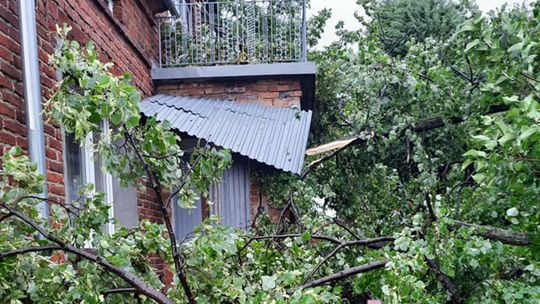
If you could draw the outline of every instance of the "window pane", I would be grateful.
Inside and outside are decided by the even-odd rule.
[[[112,200],[113,212],[117,227],[123,227],[130,228],[137,227],[139,221],[137,205],[137,192],[136,188],[132,186],[124,187],[121,186],[117,177],[113,176],[107,175],[102,171],[101,158],[97,152],[94,157],[95,163],[96,191],[104,192]],[[94,138],[96,144],[99,140],[99,136],[95,135]],[[120,142],[115,144],[120,145]]]
[[[69,203],[79,198],[79,189],[83,184],[83,173],[81,147],[72,134],[65,134],[65,148],[66,170],[66,198]]]
[[[117,178],[113,176],[113,196],[114,216],[119,226],[129,228],[137,227],[139,219],[138,213],[137,202],[137,192],[136,188],[132,186],[124,187],[121,186]]]
[[[97,153],[94,153],[94,155],[93,159],[94,163],[95,187],[95,191],[97,192],[101,192],[105,193],[108,191],[105,187],[105,177],[101,169],[101,159]]]

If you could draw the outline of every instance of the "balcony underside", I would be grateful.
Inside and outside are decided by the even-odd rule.
[[[268,78],[291,77],[299,77],[314,78],[316,70],[314,62],[295,62],[293,63],[281,63],[259,64],[212,66],[167,68],[152,68],[152,77],[155,82],[169,82],[193,80],[209,80],[232,79],[253,79]]]

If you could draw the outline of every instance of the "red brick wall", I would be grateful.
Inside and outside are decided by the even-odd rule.
[[[140,46],[145,54],[151,56],[150,58],[157,62],[157,52],[158,38],[156,29],[157,25],[155,18],[142,0],[114,0],[114,7],[113,11],[114,15],[126,29],[129,33],[130,38],[137,42]]]
[[[121,0],[122,4],[128,6],[132,11],[125,24],[108,11],[104,3],[99,0],[36,0],[37,6],[36,16],[37,22],[39,66],[40,64],[42,92],[44,100],[48,99],[54,91],[56,76],[54,69],[48,64],[48,57],[53,51],[56,43],[54,32],[56,24],[68,23],[73,29],[70,38],[83,43],[93,40],[103,61],[112,61],[115,65],[112,71],[117,74],[128,72],[133,75],[133,83],[146,95],[153,94],[153,85],[150,75],[151,60],[156,58],[157,33],[156,28],[149,17],[142,17],[148,13],[141,0]],[[0,0],[0,154],[5,149],[15,145],[27,148],[22,78],[17,9],[15,0]],[[47,122],[44,127],[45,131],[46,153],[50,197],[62,202],[65,194],[63,180],[62,132],[58,126]]]
[[[153,95],[154,88],[150,73],[152,61],[157,61],[157,31],[152,14],[145,0],[115,0],[115,10],[109,11],[104,0],[36,0],[37,5],[36,18],[37,22],[39,62],[43,99],[49,99],[54,90],[57,75],[48,63],[48,57],[54,50],[56,43],[54,32],[56,25],[66,23],[73,28],[69,38],[83,43],[93,41],[100,55],[100,60],[104,62],[114,62],[112,72],[118,75],[128,72],[132,75],[132,81],[145,96]],[[17,145],[27,149],[26,129],[22,80],[17,9],[17,0],[0,0],[0,155],[5,150]],[[59,126],[46,121],[44,128],[45,132],[47,177],[50,199],[63,203],[65,194],[64,182],[63,145],[63,135]],[[139,212],[142,217],[157,221],[160,217],[151,194],[139,193]],[[153,257],[155,264],[161,269],[162,262]]]
[[[281,209],[272,207],[266,194],[262,193],[260,188],[258,184],[252,181],[250,183],[250,209],[251,221],[253,222],[257,216],[260,207],[262,207],[264,211],[269,218],[272,223],[278,223],[281,212]]]
[[[255,102],[266,106],[283,107],[293,107],[300,108],[300,102],[302,95],[300,80],[292,79],[280,79],[270,80],[266,79],[264,80],[223,81],[209,81],[183,82],[175,84],[161,84],[156,87],[156,93],[180,96],[187,96],[234,100],[240,102]]]

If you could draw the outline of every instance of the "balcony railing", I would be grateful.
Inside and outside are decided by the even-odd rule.
[[[306,61],[306,9],[305,0],[228,0],[216,1],[192,0],[189,4],[180,4],[178,8],[180,16],[159,18],[160,67],[202,66],[265,63],[290,62]]]

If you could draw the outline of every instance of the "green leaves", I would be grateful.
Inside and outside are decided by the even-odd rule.
[[[170,127],[169,121],[159,122],[153,117],[142,120],[139,110],[140,92],[130,84],[131,76],[116,77],[109,70],[111,64],[101,64],[93,44],[82,45],[66,39],[70,27],[58,28],[60,44],[50,58],[50,64],[63,75],[57,91],[47,104],[46,112],[79,142],[86,142],[99,157],[103,169],[118,179],[121,185],[136,185],[142,188],[146,183],[165,192],[184,186],[190,191],[207,192],[212,183],[217,183],[224,170],[228,168],[232,160],[229,151],[201,147],[188,162],[179,145],[181,139]],[[139,227],[128,231],[122,228],[110,236],[103,227],[111,223],[110,205],[104,202],[104,193],[95,192],[93,184],[81,186],[80,199],[65,205],[51,200],[51,223],[45,223],[34,206],[42,200],[38,196],[42,189],[44,178],[37,174],[35,165],[31,164],[19,147],[3,153],[1,161],[0,185],[0,220],[5,214],[3,204],[23,213],[56,238],[78,248],[91,248],[99,257],[141,279],[157,291],[164,287],[150,264],[150,255],[172,264],[171,243],[164,236],[166,231],[163,225],[142,220]],[[126,286],[126,282],[90,261],[62,250],[52,252],[49,250],[0,261],[0,298],[9,302],[56,303],[100,303],[106,301],[102,291]],[[0,252],[21,248],[55,244],[39,237],[38,233],[23,222],[9,219],[0,221]],[[212,250],[223,255],[233,255],[237,250],[235,240],[222,238],[211,245]],[[106,296],[108,302],[130,302],[134,296],[127,294]],[[177,292],[175,302],[185,301],[185,297]],[[184,203],[192,204],[193,196],[189,196]],[[241,286],[236,278],[235,284]]]
[[[262,287],[263,291],[269,291],[275,288],[276,286],[275,280],[270,276],[263,276],[261,277],[262,281]]]
[[[309,243],[305,243],[301,240],[296,241],[287,240],[282,244],[289,249],[284,251],[262,240],[253,240],[251,234],[243,230],[239,230],[214,224],[216,219],[211,218],[196,228],[193,237],[182,247],[186,261],[186,266],[191,285],[199,296],[199,301],[210,303],[221,303],[232,300],[245,303],[340,303],[338,291],[328,287],[303,290],[294,289],[303,282],[304,274],[302,270],[309,266],[314,256],[314,250]]]
[[[518,209],[514,207],[509,209],[506,212],[507,216],[512,217],[516,217],[519,213]]]
[[[409,16],[390,12],[404,11],[413,12],[421,6],[406,8],[399,5],[408,1],[360,1],[371,18],[363,23],[367,29],[354,39],[344,31],[336,43],[310,55],[318,62],[317,97],[321,120],[312,133],[313,146],[348,136],[360,136],[364,141],[342,152],[310,174],[298,192],[309,190],[321,203],[300,209],[310,217],[317,213],[312,209],[332,210],[343,223],[361,235],[398,235],[397,241],[384,253],[391,258],[391,271],[356,279],[355,291],[371,293],[389,303],[443,303],[449,301],[447,291],[422,260],[423,255],[436,257],[440,267],[472,303],[505,302],[504,296],[492,289],[502,288],[513,294],[537,297],[538,280],[526,276],[507,280],[500,277],[501,269],[520,268],[536,259],[534,247],[514,248],[472,236],[466,231],[454,232],[451,225],[443,227],[433,223],[426,206],[425,193],[438,193],[441,199],[432,199],[433,209],[439,220],[452,219],[519,231],[537,232],[539,223],[540,121],[539,109],[540,83],[538,1],[533,12],[520,8],[512,8],[482,15],[473,9],[473,2],[459,3],[469,19],[450,31],[448,39],[419,39],[398,50],[402,56],[397,58],[392,49],[395,38],[409,39],[411,35],[393,35],[416,23],[417,19],[396,30],[396,26]],[[344,263],[363,258],[367,253],[363,252],[344,258]],[[422,123],[433,123],[442,121],[441,127],[421,129]],[[417,34],[428,36],[436,33],[430,28]],[[293,184],[286,179],[276,179],[282,184]],[[413,229],[415,237],[408,236],[409,229]],[[424,27],[416,26],[414,31],[421,31]],[[509,296],[509,301],[521,302]],[[270,184],[271,191],[279,188]],[[421,238],[426,242],[414,242]]]
[[[114,128],[126,123],[130,128],[135,127],[135,122],[139,120],[140,116],[138,109],[138,104],[140,100],[140,94],[129,82],[131,76],[115,77],[109,72],[110,64],[104,64],[99,61],[95,48],[91,43],[81,48],[76,41],[70,41],[66,38],[70,28],[66,26],[57,29],[61,43],[49,59],[50,63],[62,74],[63,78],[58,91],[49,101],[46,108],[49,114],[64,126],[67,132],[75,134],[75,138],[80,141],[84,140],[90,132],[99,132],[102,121],[110,121]]]

